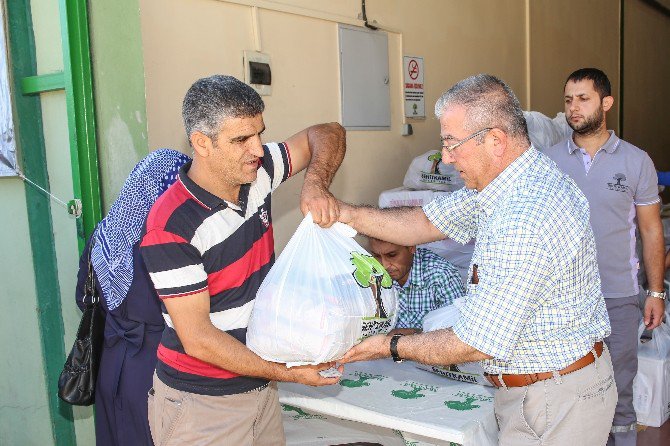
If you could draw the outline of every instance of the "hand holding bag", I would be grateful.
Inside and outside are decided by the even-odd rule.
[[[328,229],[315,225],[309,212],[265,278],[257,294],[247,330],[247,346],[265,360],[293,365],[316,364],[340,359],[355,344],[369,336],[390,331],[395,325],[397,314],[397,294],[392,285],[392,279],[382,265],[354,240],[355,229],[338,222]]]
[[[96,285],[95,274],[91,262],[90,254],[93,246],[93,240],[89,249],[88,264],[88,273],[85,286],[85,294],[83,300],[85,307],[72,349],[68,356],[58,382],[58,396],[64,401],[74,405],[88,406],[95,402],[95,389],[101,352],[103,346],[105,317],[99,306],[99,297]]]

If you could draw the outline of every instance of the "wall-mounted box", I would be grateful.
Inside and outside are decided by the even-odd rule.
[[[252,51],[243,51],[244,77],[244,81],[257,91],[261,95],[270,95],[272,92],[271,82],[272,78],[271,73],[270,59],[269,55],[263,53]]]
[[[346,25],[339,25],[340,69],[342,120],[342,125],[349,130],[389,130],[391,125],[389,74],[388,51],[388,34],[382,31],[374,31],[363,28]]]

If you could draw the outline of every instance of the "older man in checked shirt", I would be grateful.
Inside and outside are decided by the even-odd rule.
[[[391,356],[397,361],[408,359],[437,366],[481,360],[489,379],[498,389],[494,398],[502,445],[602,445],[606,443],[617,399],[610,355],[602,341],[611,331],[599,279],[594,238],[589,222],[588,202],[577,186],[529,142],[526,123],[517,98],[505,83],[490,75],[477,75],[460,81],[438,99],[434,112],[440,121],[444,163],[453,163],[465,182],[466,188],[421,207],[379,209],[341,204],[340,219],[364,234],[408,246],[449,237],[461,243],[477,239],[460,319],[453,328],[415,335],[373,336],[354,347],[345,355],[344,362],[373,359]]]

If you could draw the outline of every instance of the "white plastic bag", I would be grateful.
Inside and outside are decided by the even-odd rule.
[[[479,362],[471,362],[469,363],[456,364],[448,366],[433,366],[421,364],[417,364],[418,368],[458,381],[490,386],[491,385],[484,375],[484,371]],[[463,299],[456,299],[453,304],[441,307],[429,312],[424,316],[423,327],[424,332],[452,327],[458,320],[460,316],[459,308],[464,303]]]
[[[652,331],[652,339],[645,342],[639,341],[638,348],[638,371],[633,384],[633,402],[639,424],[655,427],[660,427],[670,416],[670,327],[666,321]],[[641,324],[638,334],[639,340],[645,326]]]
[[[441,163],[441,150],[431,150],[413,159],[408,169],[403,182],[404,186],[412,189],[446,191],[454,191],[463,187],[464,183],[460,176],[456,171],[453,165]]]
[[[565,139],[571,134],[571,130],[566,121],[563,113],[559,113],[556,117],[552,119],[537,111],[523,111],[527,124],[529,137],[535,148],[541,151],[549,148]]]
[[[394,327],[397,317],[397,295],[392,286],[392,280],[382,265],[352,239],[357,231],[339,222],[325,230],[314,223],[309,213],[301,223],[259,288],[247,332],[247,346],[264,359],[294,365],[319,363],[340,359],[346,351],[365,337],[390,331]]]
[[[416,190],[404,186],[396,188],[382,191],[378,200],[378,206],[381,208],[408,206],[423,206],[431,201],[435,198],[441,196],[448,196],[451,192],[428,190]]]

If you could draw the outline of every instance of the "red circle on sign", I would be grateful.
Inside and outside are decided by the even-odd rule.
[[[413,59],[409,61],[408,68],[409,75],[412,80],[416,80],[418,78],[419,72],[419,66],[417,61]]]

